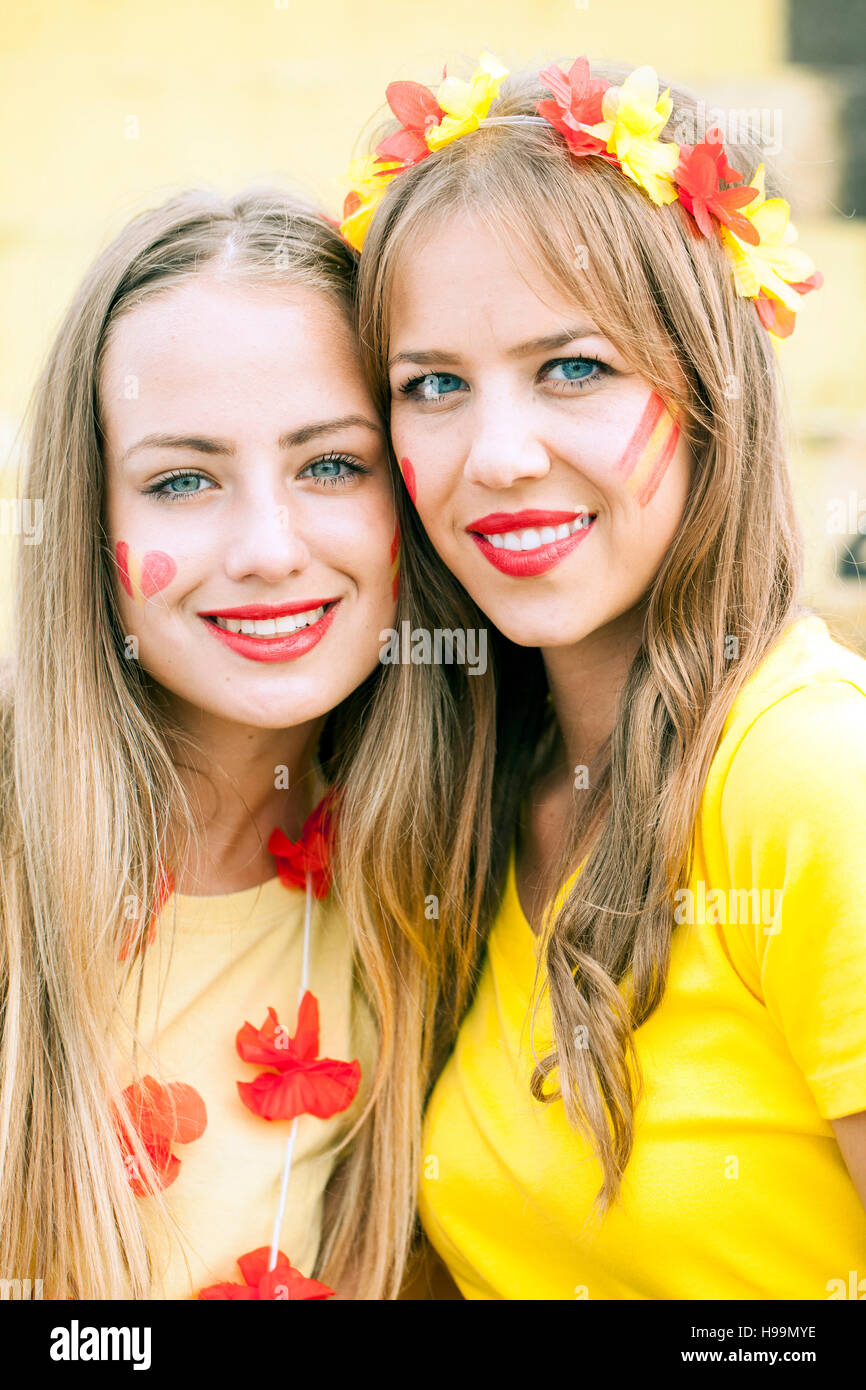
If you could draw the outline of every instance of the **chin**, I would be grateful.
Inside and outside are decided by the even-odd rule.
[[[551,648],[572,646],[587,636],[597,625],[589,621],[576,623],[573,611],[564,614],[559,622],[549,611],[535,619],[529,619],[527,615],[507,617],[495,624],[505,636],[516,645],[529,648]]]

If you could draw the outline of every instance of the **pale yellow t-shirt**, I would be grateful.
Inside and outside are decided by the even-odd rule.
[[[618,1201],[597,1227],[586,1225],[601,1176],[598,1160],[566,1120],[561,1100],[545,1106],[531,1097],[528,1010],[538,943],[520,907],[512,864],[475,999],[428,1106],[419,1201],[424,1226],[466,1299],[824,1299],[866,1272],[866,1216],[833,1134],[829,1119],[866,1110],[866,662],[834,642],[822,620],[810,615],[792,623],[732,706],[710,769],[696,827],[689,897],[679,897],[667,985],[661,1004],[634,1035],[646,1090],[636,1114],[635,1141]],[[538,1017],[537,1048],[552,1036],[546,997]]]
[[[295,1032],[303,952],[305,893],[272,879],[257,887],[218,897],[171,896],[158,918],[155,940],[148,953],[138,1033],[157,1055],[140,1054],[139,1072],[190,1084],[201,1094],[208,1112],[205,1134],[190,1144],[172,1146],[182,1165],[178,1177],[165,1191],[165,1201],[180,1223],[192,1274],[188,1273],[177,1237],[162,1238],[149,1210],[153,1198],[139,1198],[155,1261],[154,1298],[193,1299],[201,1287],[223,1281],[243,1283],[236,1257],[270,1243],[278,1205],[283,1164],[291,1121],[268,1121],[247,1110],[234,1083],[253,1080],[263,1067],[243,1062],[235,1049],[236,1034],[246,1020],[259,1029],[272,1005],[289,1034]],[[376,1064],[375,1029],[368,1004],[354,978],[349,928],[330,898],[314,902],[311,928],[309,987],[320,1003],[320,1056],[361,1063],[361,1085],[350,1108],[327,1121],[307,1114],[300,1117],[279,1247],[303,1274],[311,1276],[320,1244],[323,1193],[334,1165],[332,1148],[357,1118]],[[136,987],[131,981],[124,993],[125,1012],[132,1018]],[[174,947],[166,970],[172,916],[176,919]],[[132,1078],[121,1065],[117,1071],[123,1086]],[[157,1019],[158,985],[164,986]]]

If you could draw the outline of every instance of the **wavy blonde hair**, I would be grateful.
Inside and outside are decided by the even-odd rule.
[[[561,1097],[570,1123],[585,1135],[600,1159],[603,1177],[595,1209],[599,1216],[615,1198],[633,1145],[635,1109],[641,1086],[633,1034],[659,1004],[665,987],[673,921],[672,894],[689,875],[695,819],[708,768],[732,701],[796,613],[802,555],[783,446],[782,410],[773,348],[751,301],[736,297],[730,265],[719,242],[702,237],[680,204],[658,209],[634,183],[604,160],[571,157],[561,137],[546,123],[489,124],[439,150],[393,180],[364,242],[359,287],[360,328],[368,374],[384,413],[388,407],[389,316],[392,288],[403,258],[445,219],[473,214],[505,242],[525,253],[562,295],[570,292],[636,371],[676,408],[694,459],[692,484],[680,527],[645,598],[642,640],[620,696],[613,733],[591,769],[592,786],[576,806],[548,896],[587,853],[578,879],[546,931],[542,965],[552,1010],[555,1045],[535,1063],[531,1093],[547,1104]],[[514,768],[525,755],[512,741],[523,710],[528,728],[538,699],[537,652],[509,657],[527,676],[509,689],[511,729],[486,713],[473,734],[497,762]],[[489,117],[536,116],[535,101],[549,95],[534,73],[506,78]],[[401,522],[421,557],[414,570],[428,583],[443,569],[402,494]],[[700,140],[698,103],[690,93],[674,87],[670,127],[689,118]],[[485,876],[484,901],[495,904],[501,892],[503,865],[479,853],[476,868]],[[500,845],[518,829],[512,802],[496,802],[491,834]],[[550,719],[534,738],[535,773],[549,765],[557,734]],[[727,144],[730,161],[749,176],[756,164],[755,150]],[[593,73],[619,83],[628,69],[598,66]],[[475,802],[473,813],[486,832],[490,804]],[[740,659],[729,660],[725,643],[738,638]],[[589,1046],[576,1043],[581,1024]]]
[[[135,1024],[121,1015],[120,994],[145,963],[145,927],[157,902],[160,863],[182,862],[198,824],[178,773],[178,756],[196,745],[172,725],[162,690],[135,661],[126,660],[105,523],[99,394],[100,365],[113,323],[143,301],[219,261],[224,273],[274,284],[301,284],[321,290],[353,320],[357,258],[326,217],[288,194],[264,189],[227,201],[206,193],[188,192],[133,220],[94,264],[65,316],[31,404],[23,495],[43,502],[44,535],[40,546],[20,545],[16,589],[17,646],[0,694],[0,1275],[42,1279],[46,1298],[148,1297],[154,1255],[121,1156],[112,1110],[120,1101],[110,1035],[122,1046],[134,1076],[140,1075]],[[364,1298],[395,1297],[411,1242],[421,1112],[439,1021],[450,1016],[439,1000],[439,924],[424,914],[425,891],[445,882],[448,910],[461,923],[472,916],[467,894],[471,831],[465,816],[457,832],[431,837],[423,865],[416,846],[404,862],[397,832],[375,888],[401,909],[398,927],[385,938],[350,853],[342,853],[336,881],[349,907],[359,976],[372,1002],[381,1040],[379,1066],[363,1112],[344,1142],[339,1184],[329,1203],[319,1271]],[[348,831],[394,814],[376,798],[379,770],[405,754],[406,736],[388,716],[406,697],[384,695],[386,668],[379,668],[327,723],[318,756],[328,779],[345,786]],[[426,773],[438,791],[456,798],[456,778],[481,776],[468,751],[445,764],[440,750]],[[129,900],[138,905],[138,952],[118,970],[118,949],[129,930]],[[439,691],[445,726],[465,718],[465,691]],[[159,1193],[148,1199],[149,1211],[172,1223]],[[458,997],[465,991],[459,960],[448,978]],[[151,1173],[147,1152],[135,1144],[142,1173]]]

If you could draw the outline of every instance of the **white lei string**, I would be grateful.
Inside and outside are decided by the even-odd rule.
[[[300,1115],[294,1117],[288,1140],[283,1168],[279,1205],[273,1229],[268,1269],[270,1271],[276,1267],[280,1235],[286,1207],[287,1193]],[[306,876],[306,895],[302,976],[298,999],[299,1006],[308,987],[311,926],[313,898],[311,876],[308,869]]]

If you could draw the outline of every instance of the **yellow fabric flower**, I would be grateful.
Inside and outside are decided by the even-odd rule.
[[[653,202],[660,205],[674,202],[679,195],[671,177],[679,159],[679,147],[676,143],[659,141],[658,136],[670,117],[673,104],[667,89],[660,97],[657,73],[651,66],[644,66],[633,71],[621,87],[609,87],[602,100],[603,122],[588,128],[591,133],[605,140],[608,153],[615,155],[625,173],[648,193]]]
[[[801,296],[788,284],[801,283],[814,273],[814,263],[805,253],[792,246],[798,235],[790,219],[790,205],[780,197],[767,200],[765,196],[765,167],[760,165],[749,183],[758,190],[756,197],[741,210],[761,236],[757,247],[744,243],[727,226],[721,229],[722,241],[733,267],[736,293],[744,297],[755,297],[762,291],[772,294],[790,309],[796,312]]]
[[[468,82],[453,78],[446,78],[438,89],[437,99],[445,115],[439,125],[428,130],[425,137],[430,150],[434,151],[460,137],[477,129],[480,120],[487,115],[492,102],[498,94],[501,83],[509,70],[489,52],[483,52],[478,67]]]
[[[347,177],[351,190],[344,203],[344,219],[340,225],[340,232],[355,249],[360,251],[373,215],[386,192],[394,171],[401,167],[398,162],[378,162],[373,155],[351,161]]]

